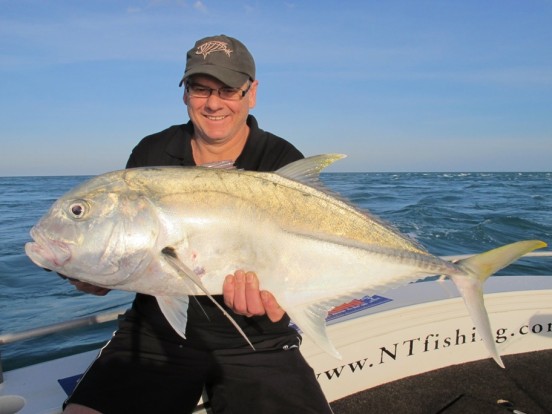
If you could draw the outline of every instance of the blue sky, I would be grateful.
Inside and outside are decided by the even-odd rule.
[[[241,39],[255,56],[259,83],[257,106],[253,111],[262,128],[288,139],[307,155],[330,152],[348,153],[349,157],[330,169],[336,171],[552,171],[552,0],[378,1],[243,1],[201,0],[86,1],[0,0],[0,175],[55,175],[96,174],[123,167],[132,148],[142,137],[188,120],[179,85],[186,53],[200,37],[223,33]]]

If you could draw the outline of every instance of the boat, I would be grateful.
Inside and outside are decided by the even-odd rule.
[[[499,352],[504,357],[506,371],[499,367],[489,357],[457,291],[451,281],[439,279],[414,283],[376,295],[361,297],[333,309],[328,316],[328,335],[341,354],[340,360],[330,356],[305,337],[301,347],[302,352],[315,371],[319,382],[328,400],[337,412],[367,412],[366,408],[358,408],[361,400],[369,393],[387,396],[383,407],[378,407],[380,412],[445,413],[448,408],[457,406],[459,412],[469,413],[469,403],[479,410],[483,402],[451,387],[431,411],[427,407],[427,398],[422,390],[433,395],[443,395],[434,375],[442,371],[453,379],[456,385],[465,386],[458,372],[464,368],[475,373],[477,368],[469,368],[474,364],[484,364],[486,387],[508,370],[518,356],[530,355],[536,369],[546,370],[543,378],[549,377],[552,366],[552,276],[511,275],[490,277],[485,286],[485,301]],[[60,412],[62,403],[97,354],[97,349],[4,372],[0,374],[0,414],[52,414]],[[49,333],[113,320],[125,310],[121,310],[35,329],[31,331],[0,335],[0,345]],[[410,409],[404,411],[391,405],[406,397],[393,394],[380,387],[393,387],[400,381],[422,380],[430,374],[433,382],[416,384],[417,393],[424,396],[424,404],[414,399],[413,392],[406,393]],[[547,407],[525,411],[506,398],[497,400],[495,406],[510,412],[525,413],[546,412]],[[206,397],[197,406],[195,413],[210,413]],[[526,254],[526,257],[552,257],[552,251]],[[457,260],[465,256],[449,256],[446,260]],[[544,398],[552,394],[549,388]],[[532,382],[543,380],[534,377]]]

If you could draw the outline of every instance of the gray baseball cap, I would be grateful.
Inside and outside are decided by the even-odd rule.
[[[202,38],[196,42],[194,47],[187,53],[185,73],[179,85],[181,87],[188,77],[198,74],[210,75],[230,87],[241,87],[248,79],[255,80],[255,63],[252,56],[244,44],[236,39],[223,35]]]

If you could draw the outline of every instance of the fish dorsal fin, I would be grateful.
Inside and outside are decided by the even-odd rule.
[[[214,305],[218,307],[224,315],[247,342],[254,351],[255,349],[247,336],[239,325],[213,297],[208,291],[195,273],[179,259],[174,248],[170,247],[163,248],[161,253],[168,264],[181,276],[190,280],[212,301]],[[173,323],[170,325],[174,327]]]
[[[219,161],[201,164],[198,166],[204,168],[224,169],[228,170],[231,169],[236,169],[235,164],[234,166],[234,161],[230,160],[226,160],[222,161]]]
[[[326,328],[326,318],[330,308],[319,304],[308,304],[285,309],[291,319],[301,330],[307,336],[324,351],[336,358],[341,359],[341,355],[332,344],[327,335]]]
[[[323,154],[305,158],[291,163],[277,170],[276,173],[279,175],[311,186],[320,184],[319,177],[322,170],[337,161],[346,157],[346,155],[340,154]]]

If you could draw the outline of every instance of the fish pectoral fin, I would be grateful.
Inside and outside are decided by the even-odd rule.
[[[167,262],[179,275],[187,280],[189,280],[208,296],[211,294],[207,291],[198,275],[178,258],[176,251],[173,247],[164,247],[161,252],[164,258]]]
[[[156,299],[161,310],[164,316],[173,329],[183,338],[186,339],[185,335],[187,322],[187,313],[189,301],[189,296],[178,297],[164,296],[156,296]]]
[[[187,266],[179,259],[174,248],[170,247],[166,247],[161,250],[162,256],[171,267],[182,277],[190,280],[212,301],[214,305],[220,309],[223,314],[243,337],[253,350],[256,350],[243,330],[232,317],[213,297],[203,284],[198,276]]]
[[[291,319],[299,328],[306,335],[311,339],[323,350],[334,357],[338,359],[342,358],[340,354],[333,345],[327,336],[326,325],[326,319],[329,309],[325,306],[321,306],[318,304],[308,304],[310,305],[298,306],[286,310]]]
[[[458,262],[457,265],[466,272],[469,276],[456,275],[450,276],[461,294],[477,331],[482,338],[489,353],[499,366],[505,368],[497,349],[492,332],[487,311],[484,304],[483,291],[483,283],[494,273],[510,264],[525,254],[530,252],[536,249],[546,247],[546,243],[538,240],[529,240],[509,244],[468,258]]]

